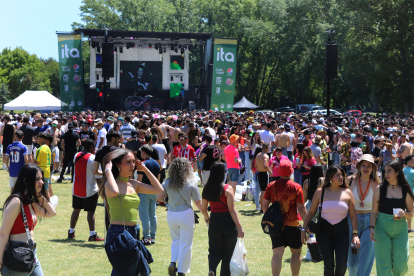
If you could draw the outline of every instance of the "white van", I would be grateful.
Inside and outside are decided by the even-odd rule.
[[[314,104],[298,104],[300,105],[296,105],[296,113],[307,113],[311,111],[318,110],[322,110],[323,108],[324,107]]]

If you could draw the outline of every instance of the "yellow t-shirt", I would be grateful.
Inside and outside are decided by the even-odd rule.
[[[48,146],[47,145],[43,145],[37,149],[36,156],[36,161],[39,162],[39,166],[44,172],[44,177],[46,178],[50,178],[51,176],[50,172],[51,158],[51,152]]]

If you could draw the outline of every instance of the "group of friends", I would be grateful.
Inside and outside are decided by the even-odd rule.
[[[75,239],[75,229],[81,209],[86,211],[90,233],[88,241],[103,241],[95,230],[95,212],[99,196],[105,201],[106,241],[106,252],[113,268],[112,275],[149,275],[152,256],[146,248],[156,242],[157,226],[156,205],[167,204],[167,219],[171,236],[171,263],[167,270],[169,275],[183,275],[190,272],[195,219],[192,201],[209,226],[209,276],[216,275],[217,267],[221,261],[220,275],[230,275],[230,260],[238,238],[244,237],[244,231],[235,208],[237,184],[246,181],[253,187],[256,212],[264,214],[272,203],[279,201],[284,215],[282,237],[271,237],[273,253],[271,274],[280,276],[285,246],[291,247],[291,275],[299,275],[301,264],[301,250],[310,233],[309,224],[317,221],[321,230],[316,233],[316,239],[324,260],[324,275],[345,275],[348,268],[350,275],[370,275],[375,259],[377,275],[405,275],[408,270],[408,235],[411,231],[414,180],[413,131],[414,119],[408,114],[369,115],[336,117],[313,114],[243,112],[189,112],[170,112],[116,112],[36,113],[17,115],[3,114],[0,129],[3,154],[3,168],[8,170],[11,193],[4,204],[4,217],[0,232],[0,260],[2,274],[21,275],[8,269],[2,262],[4,251],[10,242],[28,242],[19,207],[23,203],[32,237],[38,216],[51,217],[57,214],[49,200],[53,196],[52,177],[56,173],[56,183],[62,183],[65,174],[71,174],[73,211],[70,219],[68,239]],[[118,242],[126,230],[134,238],[136,254],[113,252],[110,245]],[[44,275],[38,259],[31,275]],[[128,265],[120,265],[120,259],[132,258]],[[304,258],[311,260],[309,252]]]

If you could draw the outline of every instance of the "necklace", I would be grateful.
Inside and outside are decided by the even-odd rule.
[[[123,182],[128,182],[129,178],[130,177],[123,177],[119,176],[115,179]]]
[[[360,207],[364,208],[364,204],[363,202],[367,194],[370,187],[370,184],[371,180],[370,178],[366,189],[364,193],[362,193],[361,178],[359,178],[359,187],[361,198]]]
[[[392,189],[396,188],[394,187],[398,185],[392,185],[390,184],[392,187]]]

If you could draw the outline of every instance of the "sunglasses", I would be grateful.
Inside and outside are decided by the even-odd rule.
[[[57,125],[56,124],[52,124],[52,127],[57,127]]]

